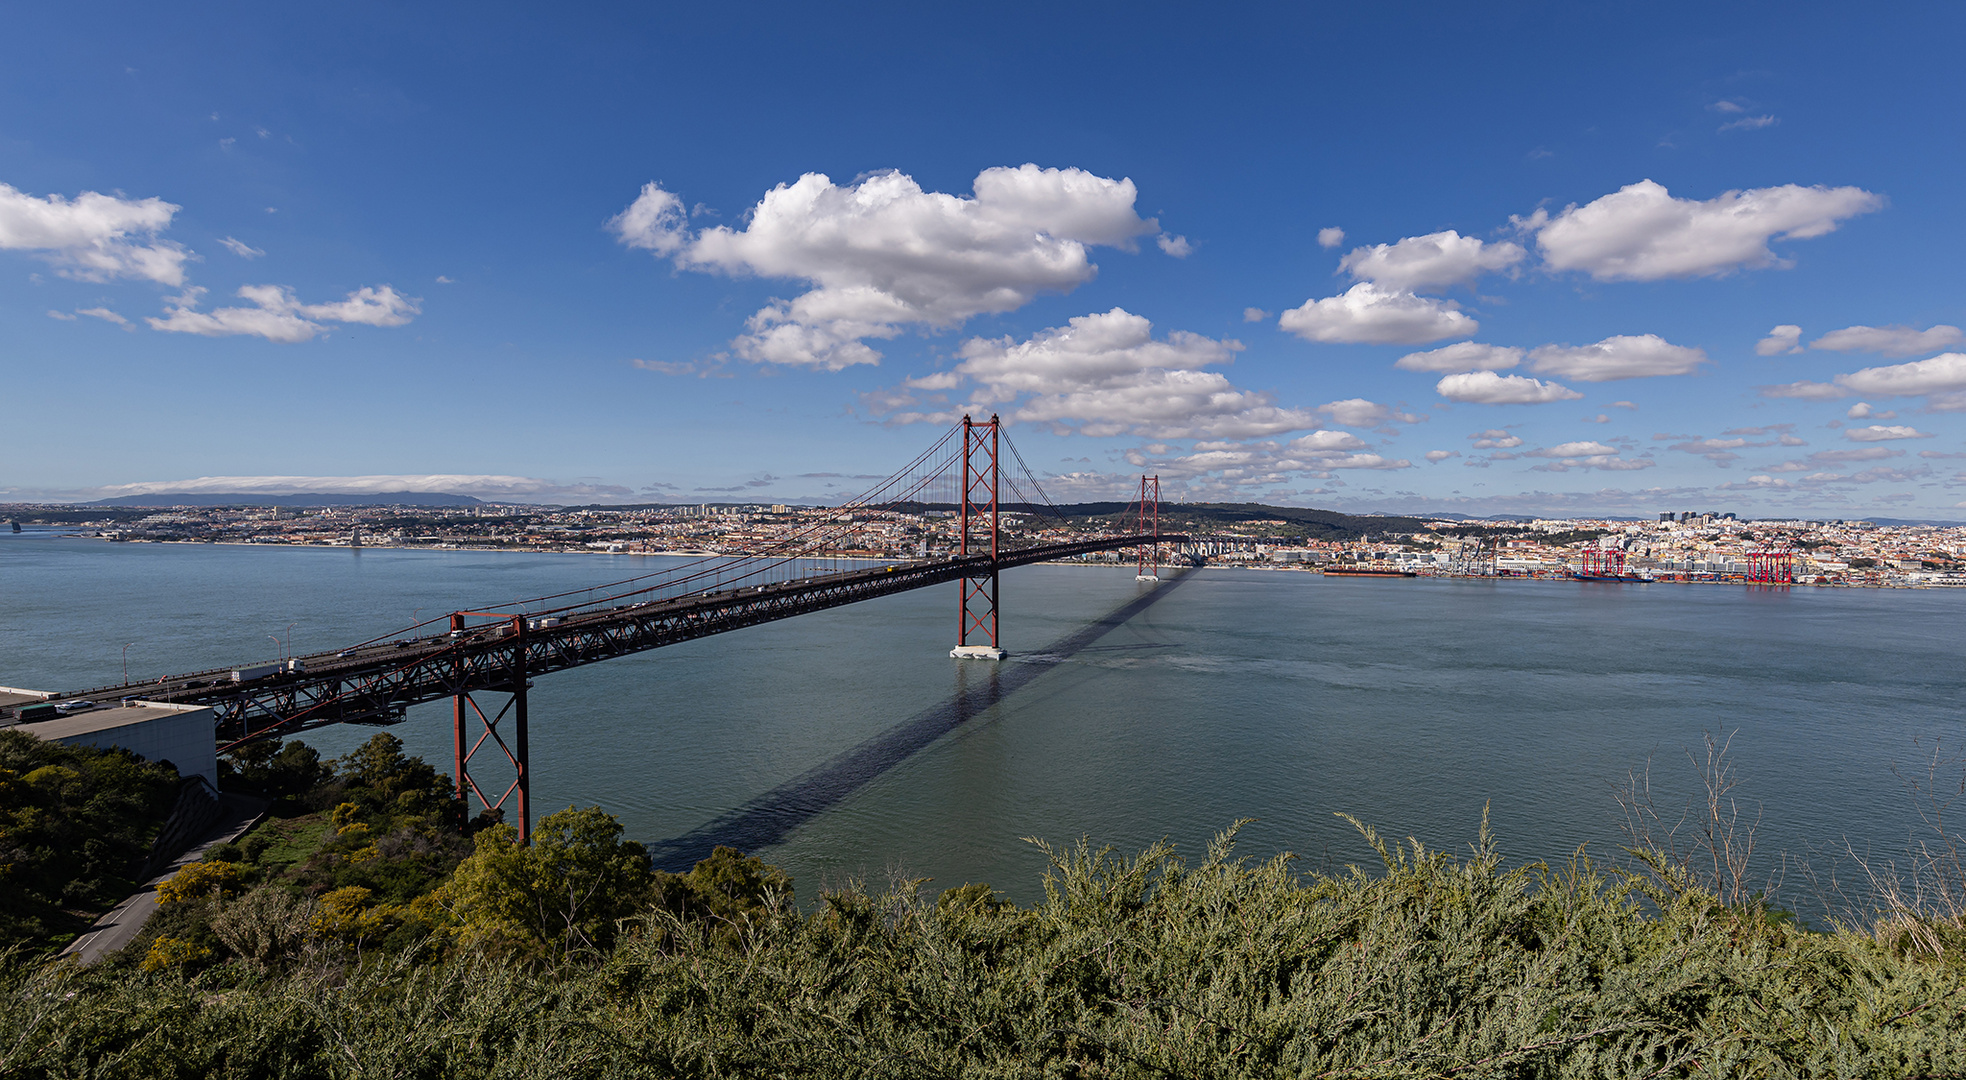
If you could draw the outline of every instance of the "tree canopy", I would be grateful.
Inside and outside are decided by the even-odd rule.
[[[180,778],[170,765],[147,762],[124,750],[66,746],[16,731],[0,731],[0,946],[56,947],[134,890],[151,845],[176,800]]]

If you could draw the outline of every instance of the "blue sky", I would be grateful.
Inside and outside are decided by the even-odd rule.
[[[442,490],[552,502],[806,499],[835,496],[902,464],[966,408],[999,411],[1057,498],[1112,496],[1157,471],[1170,495],[1393,511],[1632,514],[1712,508],[1769,516],[1966,517],[1966,317],[1960,286],[1963,12],[1954,5],[1516,5],[1499,14],[1446,5],[1124,5],[388,6],[62,5],[13,12],[0,57],[0,394],[8,403],[0,499],[75,499],[158,490]]]

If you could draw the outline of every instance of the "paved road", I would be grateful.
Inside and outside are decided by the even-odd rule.
[[[220,818],[196,843],[142,889],[107,913],[63,951],[62,956],[74,955],[85,965],[129,945],[158,907],[156,886],[186,865],[199,861],[211,847],[237,839],[262,819],[269,804],[267,800],[236,794],[220,794]]]

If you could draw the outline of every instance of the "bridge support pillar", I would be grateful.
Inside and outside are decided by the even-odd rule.
[[[958,555],[965,560],[988,553],[988,563],[967,567],[960,581],[959,629],[957,646],[949,653],[953,658],[1000,660],[1006,655],[998,641],[999,527],[999,417],[993,414],[988,422],[975,422],[967,415],[963,418],[962,483],[958,520]],[[987,522],[987,547],[983,537],[971,535]]]
[[[526,620],[522,615],[512,618],[513,655],[507,669],[509,698],[496,713],[487,714],[476,699],[486,693],[497,693],[497,689],[461,692],[453,696],[454,739],[458,798],[464,802],[468,814],[472,794],[485,810],[503,810],[509,799],[513,804],[514,823],[521,843],[529,843],[531,822],[529,802],[530,777],[527,720]],[[501,755],[511,767],[513,780],[493,799],[471,771],[471,762],[489,742],[501,754],[485,756],[495,761]],[[453,629],[462,629],[462,616],[453,616]],[[497,782],[487,781],[493,791]],[[510,724],[501,729],[509,715]]]
[[[1137,570],[1136,581],[1147,582],[1159,582],[1158,569],[1160,557],[1160,546],[1158,532],[1158,513],[1160,498],[1159,479],[1157,475],[1141,477],[1138,520],[1135,534],[1153,536],[1152,546],[1142,545],[1137,550]]]

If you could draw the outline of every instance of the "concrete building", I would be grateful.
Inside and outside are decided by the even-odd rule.
[[[210,707],[134,701],[14,726],[12,728],[46,740],[66,744],[101,748],[120,747],[152,762],[170,762],[184,778],[199,774],[216,790],[218,780],[215,735],[215,714]]]

